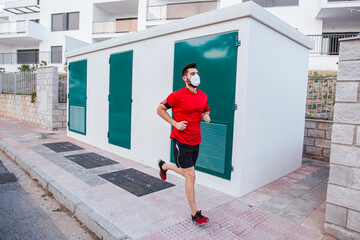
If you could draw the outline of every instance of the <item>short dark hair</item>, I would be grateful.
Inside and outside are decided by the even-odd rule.
[[[187,74],[187,70],[190,68],[196,68],[197,66],[198,65],[194,62],[192,63],[190,63],[185,66],[184,67],[182,70],[182,76],[185,76]]]

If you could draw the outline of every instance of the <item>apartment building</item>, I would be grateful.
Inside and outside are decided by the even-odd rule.
[[[0,67],[7,71],[15,71],[19,65],[39,63],[44,61],[48,64],[58,66],[60,73],[64,71],[65,63],[64,52],[89,44],[100,42],[136,31],[142,30],[190,16],[244,2],[250,0],[199,0],[195,1],[183,0],[75,0],[5,0],[0,15]],[[309,70],[336,71],[339,51],[339,38],[354,36],[360,33],[360,0],[252,0],[303,33],[314,39],[315,47],[311,52],[309,63]]]

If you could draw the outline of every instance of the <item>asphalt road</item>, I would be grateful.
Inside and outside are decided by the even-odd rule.
[[[44,211],[32,201],[23,189],[16,181],[16,177],[6,170],[2,163],[3,159],[3,155],[0,155],[0,240],[61,240],[66,239],[60,231],[52,222]]]

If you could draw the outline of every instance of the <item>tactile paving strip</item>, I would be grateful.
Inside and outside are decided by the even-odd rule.
[[[139,197],[155,192],[174,186],[174,185],[168,182],[163,181],[159,179],[137,170],[131,168],[115,172],[98,175],[101,177],[116,185],[138,197]]]
[[[68,159],[87,169],[95,168],[104,166],[118,164],[118,162],[116,162],[110,159],[95,153],[83,153],[85,154],[81,154],[66,156]]]
[[[56,143],[52,143],[42,144],[45,146],[58,153],[61,152],[73,151],[78,150],[82,150],[84,149],[76,145],[69,142],[58,142]]]
[[[246,224],[251,227],[255,227],[256,226],[267,219],[271,217],[271,214],[265,211],[263,211],[260,209],[255,208],[251,208],[251,209],[240,214],[239,214],[238,218],[239,218]]]

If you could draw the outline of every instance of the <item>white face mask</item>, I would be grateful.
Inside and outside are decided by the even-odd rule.
[[[195,75],[194,74],[190,80],[191,84],[195,87],[199,86],[200,82],[200,78],[198,74]]]

